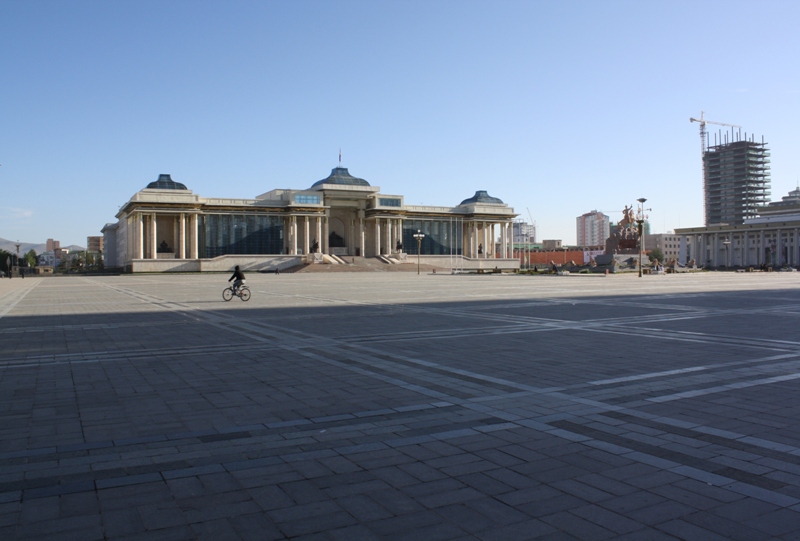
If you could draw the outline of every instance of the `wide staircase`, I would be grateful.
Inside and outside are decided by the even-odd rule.
[[[302,264],[283,271],[282,272],[294,273],[299,272],[346,272],[417,272],[417,267],[416,262],[409,261],[405,263],[397,263],[399,264],[388,263],[381,258],[373,257],[343,256],[339,256],[339,259],[343,261],[343,264]],[[425,273],[442,270],[441,268],[429,265],[420,265],[420,271]]]

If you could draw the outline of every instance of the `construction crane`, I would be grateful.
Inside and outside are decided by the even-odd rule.
[[[698,122],[700,125],[701,149],[701,157],[705,152],[707,147],[706,144],[706,124],[711,124],[730,127],[736,128],[740,128],[741,126],[725,123],[706,120],[704,117],[704,111],[702,111],[699,119],[694,118],[690,118],[690,122]]]
[[[690,117],[690,122],[698,122],[700,127],[701,147],[701,154],[704,188],[704,213],[707,221],[708,217],[708,202],[707,198],[708,196],[706,182],[706,162],[704,158],[707,147],[706,138],[706,124],[712,124],[736,128],[740,128],[741,126],[725,123],[711,121],[704,119],[704,111],[701,111],[700,119],[697,119]]]

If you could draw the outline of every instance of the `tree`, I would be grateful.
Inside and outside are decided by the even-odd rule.
[[[648,252],[648,255],[651,261],[657,260],[661,263],[664,263],[664,255],[660,248],[654,248]]]
[[[32,249],[31,248],[24,256],[24,258],[27,262],[27,266],[31,268],[35,267],[37,263],[37,256],[36,252]]]
[[[9,262],[13,262],[13,257],[11,253],[4,250],[0,248],[0,269],[8,275],[10,270],[9,266]]]

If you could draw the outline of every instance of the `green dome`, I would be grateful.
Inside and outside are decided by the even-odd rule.
[[[477,203],[500,204],[504,204],[502,200],[495,197],[489,196],[487,191],[481,190],[476,191],[475,195],[470,198],[466,199],[461,202],[461,205]]]
[[[187,190],[187,188],[184,184],[176,182],[172,180],[170,174],[160,174],[158,180],[151,183],[147,185],[148,190],[149,189],[182,190]]]
[[[318,181],[313,184],[312,188],[319,185],[324,184],[348,185],[357,186],[371,186],[366,180],[354,177],[350,175],[347,168],[341,167],[335,167],[332,171],[329,177]]]

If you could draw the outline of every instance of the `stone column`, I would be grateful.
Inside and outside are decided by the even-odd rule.
[[[364,218],[359,218],[359,240],[360,256],[363,257],[365,256],[365,227]]]
[[[304,216],[304,241],[303,245],[304,255],[310,253],[310,220],[309,216]]]
[[[324,246],[324,254],[330,254],[329,237],[329,218],[327,214],[324,217],[323,239],[320,242],[320,246]]]
[[[507,257],[507,248],[508,250],[507,241],[507,224],[503,223],[500,230],[501,236],[501,258],[506,259]]]
[[[403,232],[402,219],[397,219],[396,221],[397,233],[397,240],[402,243],[403,243],[403,250],[404,252],[406,248],[403,239]]]
[[[136,259],[144,259],[144,218],[142,213],[138,213],[136,220],[136,250],[134,255]]]
[[[347,223],[348,237],[346,240],[346,244],[348,252],[348,255],[354,256],[355,254],[356,237],[355,232],[355,222],[353,219],[349,219]]]
[[[290,237],[291,241],[290,246],[290,255],[297,255],[297,249],[298,245],[297,240],[297,235],[298,231],[297,224],[297,216],[290,216]]]
[[[800,228],[796,228],[794,232],[793,265],[798,266],[800,265]]]
[[[186,259],[186,237],[185,218],[185,214],[181,213],[179,216],[179,259]]]
[[[156,213],[152,213],[151,218],[151,247],[151,259],[157,259],[157,224]]]
[[[198,231],[198,214],[192,214],[191,219],[191,233],[190,256],[191,259],[199,259],[198,250],[199,246]]]
[[[705,267],[707,262],[706,241],[706,234],[702,233],[704,234],[700,234],[699,242],[698,255],[696,259],[697,265]]]
[[[380,255],[380,241],[381,229],[379,219],[375,218],[374,222],[375,222],[374,232],[375,244],[375,254],[376,256]]]
[[[757,264],[760,265],[765,262],[765,233],[763,229],[760,232],[759,238],[758,257]]]
[[[385,235],[386,243],[386,254],[389,255],[392,253],[393,246],[392,241],[392,233],[393,231],[391,218],[386,218],[386,231]]]
[[[776,256],[775,261],[776,266],[780,267],[783,263],[783,246],[782,242],[783,240],[782,229],[778,229],[776,235],[777,236],[776,241],[776,248],[777,252]]]
[[[316,240],[318,244],[318,250],[322,251],[323,247],[322,236],[323,225],[323,221],[322,216],[316,216]]]

